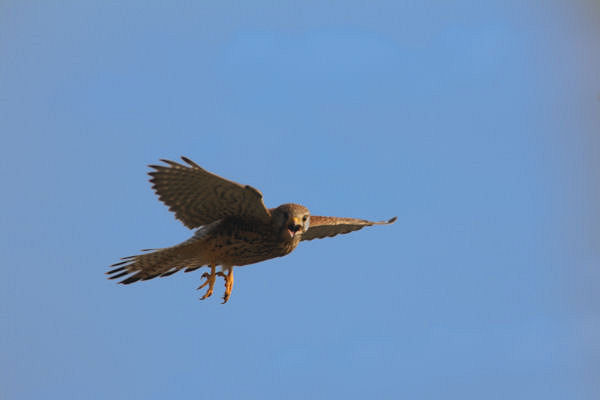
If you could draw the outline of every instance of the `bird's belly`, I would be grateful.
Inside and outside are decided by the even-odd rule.
[[[215,264],[222,265],[241,266],[255,263],[277,257],[283,256],[291,252],[296,247],[297,243],[277,241],[261,235],[253,234],[255,235],[236,235],[216,237],[207,243],[207,247],[211,249],[210,253],[210,257]]]

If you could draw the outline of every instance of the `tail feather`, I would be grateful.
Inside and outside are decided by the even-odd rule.
[[[130,275],[118,283],[125,284],[129,284],[141,280],[148,280],[158,276],[165,277],[173,274],[184,268],[187,270],[195,270],[208,263],[200,256],[198,256],[197,251],[190,251],[190,246],[194,246],[192,250],[197,249],[198,244],[194,238],[175,246],[161,249],[157,249],[146,253],[122,258],[124,260],[110,266],[117,267],[107,272],[108,279],[115,279]]]
[[[126,269],[126,267],[122,267],[124,266],[113,269],[105,273],[108,275],[110,275]],[[115,264],[114,264],[110,266],[115,266]],[[117,264],[121,264],[123,263],[119,263]]]
[[[158,276],[162,277],[166,277],[171,275],[179,271],[179,269],[178,268],[174,268],[169,271],[163,273]]]
[[[116,279],[129,274],[128,270],[120,273],[109,277],[108,279]]]

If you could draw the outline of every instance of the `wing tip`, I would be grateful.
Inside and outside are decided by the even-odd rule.
[[[184,156],[179,157],[186,163],[190,166],[194,168],[201,169],[202,169],[200,166],[190,159]]]
[[[386,221],[386,224],[390,224],[394,223],[397,219],[397,216],[395,216]]]
[[[179,169],[184,168],[188,168],[188,167],[184,165],[174,161],[162,158],[160,158],[159,161],[168,165],[164,165],[150,164],[147,166],[157,171],[152,171],[148,173],[150,174],[165,171],[170,169],[171,168],[177,168]],[[185,162],[186,161],[188,159],[184,159]]]

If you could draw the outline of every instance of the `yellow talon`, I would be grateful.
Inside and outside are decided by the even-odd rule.
[[[233,267],[229,267],[226,277],[224,273],[221,273],[221,276],[224,276],[225,280],[225,292],[223,298],[223,304],[227,303],[231,294],[233,286],[234,279],[233,272]]]
[[[214,286],[217,274],[215,273],[216,265],[211,265],[210,267],[211,269],[210,274],[206,272],[202,275],[202,278],[206,278],[206,281],[197,288],[197,290],[198,290],[204,287],[208,284],[209,286],[206,292],[199,300],[203,300],[211,296],[213,293]]]
[[[208,285],[208,288],[206,292],[200,299],[203,300],[209,297],[213,294],[214,286],[217,276],[223,277],[225,281],[225,293],[223,297],[223,305],[228,301],[232,291],[233,285],[233,267],[227,267],[227,274],[221,271],[216,273],[216,265],[210,265],[210,273],[208,272],[203,273],[201,277],[207,279],[196,289],[198,290]]]

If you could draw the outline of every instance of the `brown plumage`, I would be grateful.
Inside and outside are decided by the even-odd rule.
[[[233,285],[233,267],[246,265],[289,254],[301,240],[329,237],[354,231],[367,226],[394,223],[396,216],[388,221],[376,222],[351,218],[311,216],[307,208],[297,204],[285,204],[269,210],[264,205],[261,193],[255,188],[230,181],[206,171],[189,159],[182,157],[186,165],[167,160],[161,160],[168,166],[150,165],[153,170],[149,174],[155,191],[159,197],[185,226],[198,229],[191,239],[171,247],[152,250],[143,254],[123,258],[121,262],[112,265],[113,269],[107,272],[109,279],[126,278],[119,283],[128,284],[141,280],[168,276],[180,270],[189,272],[206,265],[211,269],[201,276],[207,280],[198,288],[209,287],[202,299],[212,296],[216,276],[222,276],[225,280],[224,302],[228,301]],[[220,272],[215,271],[218,264],[223,268]]]

